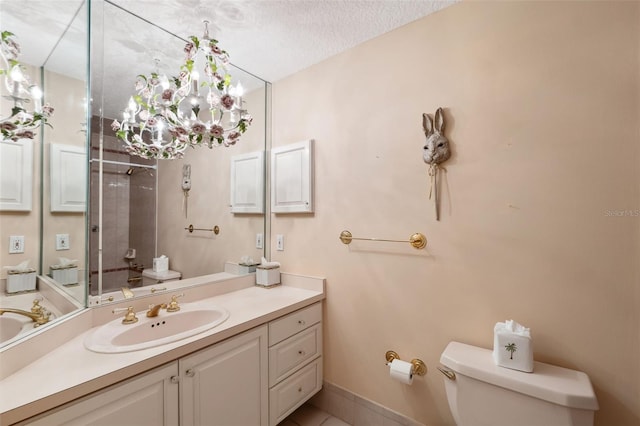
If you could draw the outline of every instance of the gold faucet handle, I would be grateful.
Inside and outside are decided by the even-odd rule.
[[[38,313],[39,317],[35,320],[34,328],[47,323],[50,321],[51,313],[52,312],[47,311],[43,308],[40,309],[42,310]]]
[[[168,311],[166,312],[176,312],[180,310],[180,307],[177,301],[178,296],[179,297],[183,297],[185,293],[182,293],[177,295],[173,295],[171,301],[167,306],[166,310]]]
[[[138,320],[134,311],[134,309],[131,305],[127,308],[117,308],[112,310],[113,315],[114,314],[122,312],[126,310],[127,311],[122,321],[122,324],[132,324],[137,322]]]
[[[31,308],[31,312],[35,314],[42,314],[43,312],[43,308],[40,304],[41,301],[43,301],[43,298],[37,298],[33,300],[33,305]]]

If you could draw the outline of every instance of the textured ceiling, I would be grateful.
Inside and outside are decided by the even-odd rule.
[[[274,82],[361,43],[455,3],[455,0],[439,1],[425,0],[91,0],[93,37],[92,92],[94,113],[101,112],[110,117],[119,116],[131,93],[137,74],[149,74],[153,69],[175,76],[183,58],[184,40],[191,35],[202,36],[204,28],[203,20],[210,20],[210,33],[229,54],[234,65],[266,81]],[[21,61],[80,79],[86,77],[86,5],[84,0],[0,0],[0,29],[14,32],[22,46]],[[248,91],[264,83],[238,70],[231,70],[235,82],[240,80]]]
[[[193,35],[202,35],[204,18],[211,21],[212,33],[229,53],[234,64],[267,81],[276,81],[365,41],[453,4],[455,1],[409,0],[110,0],[110,2],[183,38]],[[83,0],[0,0],[0,27],[4,30],[8,29],[17,34],[24,48],[21,58],[24,62],[41,65],[69,25]],[[144,34],[136,34],[134,28],[125,36],[133,40],[142,38]]]
[[[208,19],[214,27],[212,33],[229,53],[233,63],[267,81],[276,81],[365,41],[434,12],[453,3],[452,1],[402,0],[176,0],[151,1],[147,0],[110,0],[115,4],[183,38],[194,34],[200,36],[203,30],[202,20]]]

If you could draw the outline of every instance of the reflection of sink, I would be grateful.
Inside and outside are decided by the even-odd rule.
[[[4,342],[18,335],[22,330],[25,324],[24,322],[19,319],[6,316],[2,315],[4,316],[0,316],[0,343]]]
[[[145,316],[145,310],[136,314],[139,319],[137,323],[129,325],[122,324],[122,317],[114,320],[96,329],[85,338],[84,344],[86,348],[92,351],[102,353],[120,353],[141,350],[177,341],[206,331],[224,322],[229,316],[228,310],[222,308],[194,303],[183,303],[180,311],[173,313],[161,311],[157,317],[149,318]]]

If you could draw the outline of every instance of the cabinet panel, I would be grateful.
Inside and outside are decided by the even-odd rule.
[[[179,361],[181,377],[180,392],[182,426],[199,425],[249,426],[254,425],[266,425],[268,421],[268,377],[267,326],[262,326],[186,357]]]
[[[278,213],[313,212],[313,139],[302,142],[275,148],[271,152],[271,189],[272,213]]]
[[[316,303],[309,307],[298,310],[282,318],[276,320],[269,323],[269,346],[273,345],[303,330],[312,325],[321,321],[322,313],[321,303]]]
[[[157,426],[161,425],[174,426],[178,424],[178,385],[171,382],[171,376],[176,377],[178,373],[178,363],[175,362],[142,374],[121,384],[117,384],[48,412],[32,420],[28,420],[20,424],[26,425],[51,426],[59,425],[72,426],[109,426],[118,425]]]
[[[272,386],[292,373],[305,362],[319,356],[322,352],[322,328],[321,324],[317,324],[270,348],[269,349],[269,377],[270,385]]]
[[[289,378],[270,389],[269,399],[270,425],[275,425],[281,421],[298,407],[321,389],[322,385],[322,357],[320,357],[293,375]]]
[[[5,211],[31,211],[32,207],[32,193],[33,189],[32,185],[33,167],[33,141],[29,139],[21,139],[17,141],[0,141],[0,210]]]

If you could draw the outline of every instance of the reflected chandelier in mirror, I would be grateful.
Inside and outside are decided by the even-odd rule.
[[[20,46],[11,31],[1,31],[0,44],[0,56],[2,61],[0,71],[0,75],[4,77],[4,84],[9,94],[2,97],[9,100],[12,104],[10,113],[5,117],[4,112],[0,117],[1,140],[9,140],[16,141],[20,139],[33,139],[35,135],[34,130],[46,122],[53,112],[53,108],[48,105],[42,106],[42,89],[37,85],[32,83],[25,71],[27,69],[17,59],[20,52]],[[26,110],[26,104],[33,102],[33,112]]]
[[[149,159],[166,159],[183,158],[186,147],[234,145],[252,122],[252,118],[242,106],[243,88],[239,82],[235,87],[231,85],[232,78],[227,69],[229,62],[228,54],[218,46],[218,41],[210,37],[208,31],[208,21],[204,21],[205,27],[204,37],[190,36],[184,50],[186,57],[178,76],[170,78],[156,71],[148,76],[138,75],[135,87],[137,93],[130,98],[129,103],[123,114],[122,122],[113,121],[112,127],[118,137],[125,142],[127,153]],[[206,77],[200,82],[200,69]],[[204,96],[200,92],[200,86],[206,90]]]

